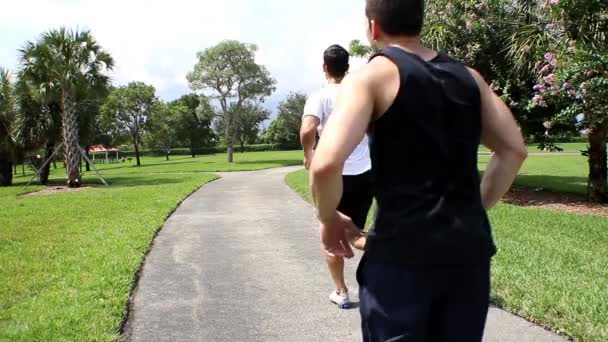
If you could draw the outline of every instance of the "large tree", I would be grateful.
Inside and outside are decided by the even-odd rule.
[[[249,103],[261,102],[275,90],[275,80],[271,78],[267,69],[255,62],[256,45],[243,43],[236,41],[228,40],[197,54],[199,61],[192,72],[187,77],[191,88],[195,91],[207,91],[213,93],[213,98],[219,102],[220,109],[217,114],[223,121],[225,141],[227,147],[228,161],[233,162],[234,131],[235,125],[238,121],[237,115],[241,112],[240,108]]]
[[[288,95],[286,99],[279,104],[277,118],[272,122],[270,126],[265,132],[262,138],[264,142],[274,144],[281,144],[298,145],[300,141],[299,133],[302,121],[302,117],[307,97],[305,94],[296,92]]]
[[[535,70],[538,74],[538,82],[534,87],[536,94],[530,103],[532,107],[553,107],[558,109],[554,118],[558,122],[564,122],[572,126],[577,125],[587,133],[590,148],[585,153],[589,159],[588,197],[592,202],[608,202],[607,156],[606,141],[608,134],[608,2],[601,0],[550,0],[529,8],[536,15],[537,21],[521,27],[531,33],[516,40],[514,46],[525,46],[528,41],[548,36],[550,38],[543,56],[534,56],[538,59]]]
[[[179,139],[177,130],[179,117],[188,109],[185,107],[177,104],[159,103],[156,107],[148,123],[148,128],[146,136],[147,146],[157,149],[162,149],[166,151],[166,159],[169,160],[170,152],[171,148],[175,147]]]
[[[236,111],[230,114],[235,119],[232,123],[233,127],[230,131],[232,135],[232,141],[238,143],[243,148],[245,144],[253,144],[257,141],[260,130],[260,124],[270,117],[270,113],[260,104],[250,103],[246,103],[238,107],[235,105],[231,107],[231,111]],[[216,118],[214,126],[215,130],[220,133],[226,131],[224,116]]]
[[[0,68],[0,186],[10,186],[12,183],[12,170],[14,151],[13,129],[14,125],[16,111],[13,86],[11,78],[7,70]]]
[[[43,99],[53,101],[51,94],[57,94],[59,110],[61,114],[61,131],[69,187],[77,187],[81,185],[80,166],[81,162],[80,139],[80,125],[78,113],[79,104],[78,100],[79,90],[84,89],[104,89],[108,87],[109,79],[106,72],[112,68],[114,63],[110,55],[98,44],[89,31],[75,31],[63,28],[44,33],[37,42],[26,42],[25,48],[21,50],[21,78]]]
[[[148,122],[159,102],[155,94],[155,89],[152,85],[147,85],[141,82],[131,82],[127,86],[123,86],[113,89],[103,105],[101,109],[102,121],[103,125],[108,130],[119,136],[128,135],[135,150],[137,166],[141,166],[140,154],[140,150],[142,139],[148,128]]]
[[[211,128],[211,122],[215,113],[206,96],[194,94],[186,94],[171,104],[181,106],[183,110],[179,110],[176,125],[177,139],[179,146],[190,147],[192,158],[196,158],[196,149],[213,145],[214,141],[214,134]]]

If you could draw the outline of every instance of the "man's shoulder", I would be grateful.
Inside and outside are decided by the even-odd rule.
[[[395,63],[388,58],[383,56],[378,56],[370,61],[369,63],[350,73],[345,80],[345,81],[354,83],[360,85],[376,86],[385,83],[387,79],[396,74],[398,75],[399,71]]]

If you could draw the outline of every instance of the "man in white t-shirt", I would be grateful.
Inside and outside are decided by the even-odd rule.
[[[332,45],[324,53],[324,63],[323,68],[328,84],[317,92],[309,96],[304,110],[301,131],[301,141],[304,148],[304,165],[308,169],[312,160],[316,143],[317,134],[322,137],[322,132],[334,107],[339,85],[349,69],[349,53],[342,47],[338,45]],[[367,136],[366,136],[346,161],[343,171],[343,181],[344,193],[337,210],[351,218],[353,222],[359,229],[363,230],[365,226],[367,215],[373,200],[371,184],[371,162]],[[330,272],[337,289],[330,294],[330,301],[344,309],[352,307],[344,277],[344,261],[342,257],[328,255],[328,264]],[[360,238],[359,242],[365,240]]]

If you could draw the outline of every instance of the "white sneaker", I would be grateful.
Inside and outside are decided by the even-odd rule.
[[[330,295],[329,297],[330,301],[337,305],[340,309],[348,309],[352,307],[352,303],[350,300],[348,292],[344,293],[340,293],[336,291],[333,291]]]

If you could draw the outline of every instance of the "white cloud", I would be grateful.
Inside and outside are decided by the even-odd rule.
[[[278,83],[277,93],[267,103],[275,103],[290,90],[310,91],[324,83],[321,68],[323,50],[332,43],[347,45],[352,38],[364,38],[363,12],[364,0],[315,0],[294,2],[281,0],[229,0],[217,1],[195,0],[153,0],[106,0],[101,2],[94,0],[4,0],[2,6],[3,12],[8,13],[0,23],[0,65],[15,69],[18,54],[17,49],[27,40],[34,40],[41,32],[61,26],[85,28],[90,29],[101,45],[105,47],[117,61],[113,77],[116,83],[123,84],[132,81],[143,81],[154,85],[162,98],[169,100],[188,92],[185,76],[195,66],[195,53],[226,39],[234,39],[257,44],[259,48],[257,60],[268,68]]]

